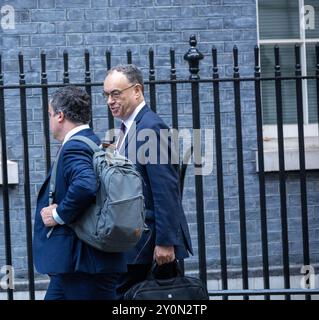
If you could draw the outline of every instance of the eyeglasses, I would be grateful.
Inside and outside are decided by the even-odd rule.
[[[125,91],[133,87],[134,86],[138,85],[136,84],[134,84],[122,90],[114,90],[109,93],[105,91],[103,91],[103,95],[107,101],[110,96],[114,99],[118,99],[124,91]]]

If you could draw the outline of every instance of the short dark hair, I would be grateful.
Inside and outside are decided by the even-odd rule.
[[[120,64],[116,66],[115,66],[108,71],[107,75],[111,74],[114,70],[115,71],[123,73],[131,84],[140,84],[142,87],[143,89],[143,76],[142,72],[136,65],[132,64]]]
[[[60,112],[64,113],[65,118],[74,123],[88,124],[91,119],[91,110],[90,97],[84,89],[77,87],[73,85],[69,85],[61,88],[54,92],[51,98],[50,102],[54,113]]]

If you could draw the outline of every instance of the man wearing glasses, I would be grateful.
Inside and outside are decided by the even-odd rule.
[[[114,117],[121,120],[121,132],[117,140],[116,147],[120,154],[126,155],[134,162],[144,181],[143,191],[145,199],[146,221],[148,228],[143,234],[141,239],[135,247],[127,253],[128,265],[128,271],[122,278],[118,287],[118,293],[120,297],[132,286],[136,283],[145,280],[154,259],[165,272],[170,273],[175,259],[182,259],[188,256],[192,251],[191,242],[186,218],[183,211],[179,186],[179,177],[178,172],[167,155],[168,163],[160,164],[160,131],[169,129],[161,118],[146,105],[143,93],[143,79],[142,72],[134,65],[119,65],[109,70],[104,82],[104,93],[109,107]],[[143,156],[148,152],[137,152],[143,149],[143,144],[148,144],[156,145],[156,162],[147,162]],[[139,138],[139,132],[146,129],[151,130],[151,135],[143,140]],[[131,146],[137,149],[132,154],[129,150]],[[171,149],[170,143],[166,150],[170,155]],[[132,159],[131,154],[137,155],[137,159]]]

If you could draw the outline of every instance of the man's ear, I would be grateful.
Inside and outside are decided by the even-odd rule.
[[[138,97],[139,99],[142,94],[143,96],[143,89],[142,85],[138,84],[136,84],[134,88],[137,99]]]
[[[65,118],[64,114],[61,110],[58,114],[58,121],[59,123],[63,122],[63,121]]]

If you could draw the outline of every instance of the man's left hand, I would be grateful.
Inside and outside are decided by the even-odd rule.
[[[57,225],[58,223],[54,220],[53,215],[53,209],[57,207],[57,204],[53,204],[47,207],[42,208],[42,209],[40,212],[42,219],[43,222],[46,227],[53,227]]]
[[[160,265],[172,262],[176,259],[175,258],[174,246],[160,246],[156,245],[154,251],[154,258],[156,261],[158,265]]]

